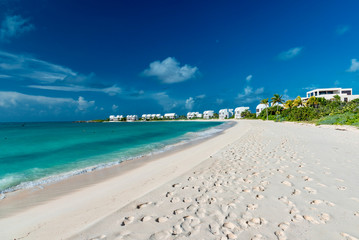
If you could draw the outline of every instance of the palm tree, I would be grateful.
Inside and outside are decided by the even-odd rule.
[[[276,104],[277,104],[277,113],[278,111],[279,104],[281,104],[283,103],[282,95],[281,97],[279,94],[274,94],[274,95],[271,99],[273,104],[272,106]]]
[[[268,98],[264,99],[262,99],[260,103],[265,105],[266,107],[266,111],[267,121],[268,119],[268,107],[269,101],[268,103]]]
[[[294,107],[302,106],[303,104],[303,102],[300,96],[296,96],[298,97],[294,100],[293,104],[293,108]]]
[[[292,109],[292,108],[294,105],[294,100],[288,100],[284,103],[286,104],[284,105],[287,110],[288,108],[291,109]]]

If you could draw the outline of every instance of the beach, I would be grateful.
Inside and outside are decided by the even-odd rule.
[[[264,239],[359,239],[359,160],[359,130],[337,126],[318,126],[294,123],[279,123],[257,120],[242,120],[221,134],[206,140],[160,156],[148,162],[144,162],[96,183],[86,185],[71,191],[66,191],[70,186],[72,181],[64,181],[57,184],[62,193],[13,214],[0,219],[0,239],[251,239],[255,240]],[[0,200],[0,205],[7,203]]]

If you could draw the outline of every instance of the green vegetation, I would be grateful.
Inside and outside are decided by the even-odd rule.
[[[349,102],[342,102],[337,94],[332,100],[327,100],[324,98],[318,98],[314,96],[311,97],[304,103],[299,96],[296,99],[292,100],[283,101],[282,96],[275,94],[271,99],[273,104],[279,103],[271,107],[267,107],[266,110],[261,112],[258,117],[248,111],[242,112],[242,117],[248,119],[255,119],[255,118],[264,120],[285,121],[304,121],[319,124],[327,124],[350,125],[359,127],[359,98]],[[261,103],[269,106],[268,98],[261,100]],[[284,103],[284,107],[278,105],[280,103]]]

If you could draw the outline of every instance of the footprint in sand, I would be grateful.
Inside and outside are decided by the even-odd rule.
[[[316,194],[318,192],[314,189],[309,187],[306,187],[302,188],[308,192],[308,193],[312,194]]]
[[[284,222],[282,223],[281,223],[277,226],[280,228],[284,231],[285,231],[289,228],[290,224],[288,222]]]
[[[286,240],[287,238],[284,231],[283,230],[279,230],[274,233],[277,237],[278,240]]]
[[[261,234],[257,234],[255,235],[250,239],[253,240],[262,240],[263,239]]]
[[[315,220],[312,216],[308,215],[304,215],[303,218],[309,222],[313,224],[319,224],[318,221]]]
[[[293,184],[288,181],[282,181],[281,183],[287,186],[293,186],[291,185]]]
[[[297,189],[293,189],[295,190],[292,192],[292,195],[297,195],[301,194],[301,191]]]
[[[134,221],[134,217],[132,216],[128,216],[130,217],[125,217],[122,223],[122,226],[124,226],[128,225]]]
[[[341,233],[340,235],[344,237],[345,240],[358,240],[358,238],[352,236],[346,233]]]
[[[314,200],[310,202],[310,204],[315,205],[317,205],[323,203],[323,201],[321,200]]]
[[[331,219],[329,214],[325,213],[321,213],[321,216],[320,214],[319,218],[323,223],[326,223]]]
[[[343,191],[347,189],[348,188],[344,186],[340,186],[336,189]]]

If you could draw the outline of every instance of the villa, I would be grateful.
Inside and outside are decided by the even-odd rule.
[[[208,110],[203,112],[203,117],[204,119],[208,119],[213,118],[214,114],[214,111],[212,110]]]
[[[338,95],[339,96],[341,101],[346,102],[348,102],[352,100],[357,99],[359,98],[359,95],[353,95],[352,92],[352,88],[344,88],[346,89],[340,88],[323,88],[321,89],[316,89],[309,91],[306,93],[306,97],[302,98],[304,102],[305,101],[308,100],[311,96],[320,97],[322,97],[328,100],[330,100],[334,98],[334,96]]]
[[[116,115],[110,115],[109,117],[109,121],[120,121],[124,119],[123,115],[119,115],[115,116]]]
[[[176,113],[166,113],[164,116],[165,119],[176,119],[178,117]]]
[[[247,110],[249,110],[249,107],[237,107],[235,110],[235,119],[240,119],[241,117],[241,113]]]
[[[227,119],[233,116],[233,109],[221,109],[219,112],[219,119],[224,120],[222,119]]]
[[[200,118],[204,117],[203,116],[201,113],[197,112],[188,112],[187,115],[187,119]]]
[[[129,122],[137,121],[138,120],[138,116],[136,115],[127,115],[126,117],[126,121]]]
[[[257,104],[256,111],[256,117],[258,117],[261,112],[266,108],[268,107],[264,104],[259,104],[258,106]]]

